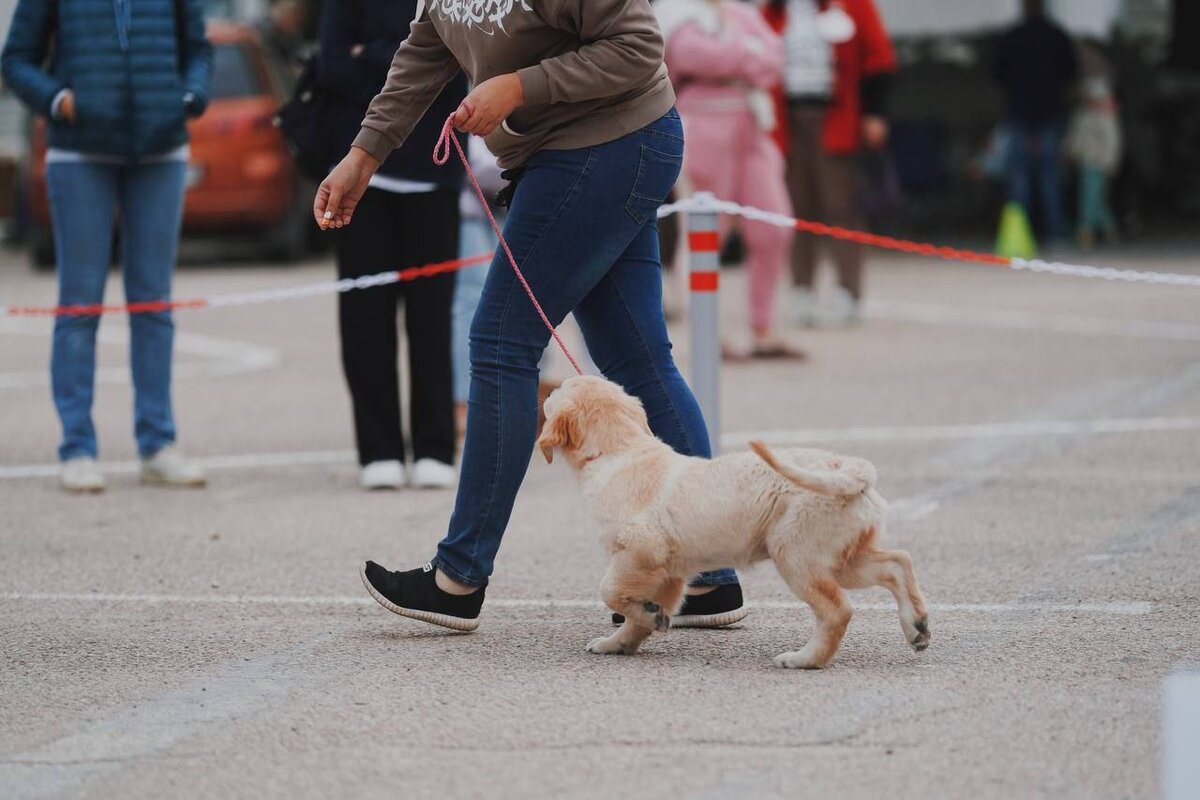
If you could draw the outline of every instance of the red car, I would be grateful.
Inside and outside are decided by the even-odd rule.
[[[281,68],[271,59],[253,28],[223,23],[211,23],[207,32],[215,50],[211,101],[204,115],[188,124],[191,137],[183,225],[185,234],[247,236],[261,243],[265,256],[290,261],[307,253],[316,228],[311,219],[311,191],[296,170],[280,132],[273,126],[273,117],[287,90]],[[49,268],[55,261],[45,180],[46,168],[45,120],[39,118],[33,126],[27,189],[32,257],[36,266]]]

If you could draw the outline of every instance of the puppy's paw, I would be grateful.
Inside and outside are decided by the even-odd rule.
[[[921,617],[913,623],[916,633],[910,638],[909,642],[915,652],[920,652],[926,649],[929,645],[931,639],[931,635],[927,617]]]
[[[798,651],[791,651],[780,654],[773,659],[774,666],[790,669],[800,669],[811,670],[822,669],[825,665],[803,650]]]
[[[594,654],[615,654],[628,655],[636,652],[636,648],[631,650],[620,640],[618,636],[599,637],[593,640],[587,645],[587,651]]]
[[[659,632],[665,632],[669,630],[670,626],[670,617],[666,612],[659,604],[651,602],[647,602],[643,604],[643,608],[648,615],[652,615],[655,630]]]
[[[660,632],[667,632],[671,624],[669,612],[659,604],[652,601],[646,601],[639,604],[632,604],[625,609],[627,620],[641,627]]]

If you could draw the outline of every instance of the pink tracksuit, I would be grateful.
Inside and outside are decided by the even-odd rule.
[[[717,9],[705,0],[690,0],[700,13],[695,20],[663,24],[667,36],[666,61],[678,94],[678,108],[684,122],[686,137],[684,170],[696,190],[713,192],[717,197],[791,216],[783,156],[771,138],[773,111],[768,93],[781,79],[785,53],[780,38],[770,29],[754,5],[724,0]],[[791,246],[792,230],[743,219],[741,228],[746,245],[751,323],[758,332],[770,331],[773,324],[776,289]]]

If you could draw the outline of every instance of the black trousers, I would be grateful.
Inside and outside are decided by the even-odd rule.
[[[451,313],[456,277],[453,272],[399,283],[349,291],[339,295],[339,316],[343,367],[353,403],[356,443],[361,465],[380,460],[405,460],[399,393],[397,309],[401,297],[404,301],[409,360],[412,447],[414,459],[429,458],[453,464],[455,445],[451,352]],[[458,193],[452,190],[403,194],[369,188],[355,211],[351,224],[335,233],[339,278],[350,278],[457,258],[459,227]]]

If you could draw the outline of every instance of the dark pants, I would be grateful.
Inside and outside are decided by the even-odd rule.
[[[1050,241],[1063,237],[1066,229],[1060,175],[1061,144],[1062,136],[1061,124],[1051,122],[1036,126],[1012,121],[1007,167],[1009,200],[1020,204],[1028,214],[1032,214],[1034,195],[1036,191],[1040,205],[1042,226],[1040,234]]]
[[[414,459],[429,458],[452,464],[455,445],[451,357],[451,312],[455,283],[454,272],[405,282],[349,291],[339,295],[339,316],[343,367],[352,399],[359,463],[405,459],[399,396],[397,306],[401,296],[405,301],[405,323],[409,352],[412,447]],[[336,244],[339,278],[350,278],[457,258],[459,217],[457,192],[450,190],[399,195],[370,187],[357,207],[352,224],[337,232]]]
[[[821,142],[826,110],[823,106],[796,104],[789,107],[790,149],[787,160],[787,180],[795,214],[798,218],[859,230],[866,225],[856,199],[857,180],[854,156],[828,154]],[[856,243],[838,239],[827,239],[823,244],[828,247],[837,268],[839,284],[857,299],[862,293],[864,262],[864,247]],[[793,239],[792,264],[793,285],[811,289],[815,283],[818,260],[818,237],[814,234],[798,232]]]
[[[1116,234],[1116,222],[1108,198],[1108,175],[1103,168],[1082,163],[1079,167],[1078,188],[1079,219],[1077,224],[1081,230],[1091,233],[1102,233],[1111,238]]]

